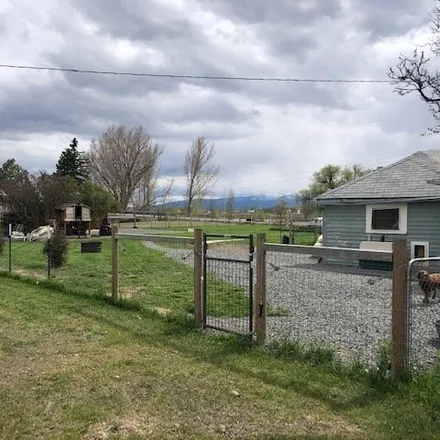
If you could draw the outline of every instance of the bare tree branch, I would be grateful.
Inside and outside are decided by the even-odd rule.
[[[229,221],[232,220],[233,216],[233,212],[235,197],[235,193],[233,189],[230,189],[228,195],[226,202],[225,209],[227,218]]]
[[[288,211],[289,207],[284,197],[281,197],[275,207],[275,221],[280,230],[287,224]]]
[[[204,198],[210,189],[215,184],[219,171],[219,167],[211,164],[215,154],[215,149],[214,145],[209,146],[205,138],[200,135],[192,144],[185,157],[184,170],[187,182],[186,196],[187,198],[187,211],[190,215],[194,200],[198,199],[200,200]]]
[[[415,48],[413,54],[409,56],[403,54],[399,57],[399,61],[395,68],[390,68],[388,74],[392,81],[395,87],[395,92],[402,96],[416,92],[422,100],[428,104],[428,108],[434,118],[439,124],[433,127],[428,128],[427,133],[435,134],[440,132],[440,72],[430,65],[431,59],[426,56],[424,50],[419,50]],[[431,39],[425,46],[431,51],[434,56],[440,56],[440,7],[436,5],[430,14],[431,28]]]
[[[142,126],[129,128],[123,125],[116,126],[112,125],[97,139],[92,139],[90,151],[88,156],[92,178],[98,183],[104,186],[121,205],[125,209],[142,180],[156,169],[159,158],[163,152],[163,148],[153,143],[150,136]]]

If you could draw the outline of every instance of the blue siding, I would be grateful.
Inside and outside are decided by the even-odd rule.
[[[365,221],[366,209],[365,205],[349,205],[345,206],[324,206],[323,242],[324,246],[338,247],[359,248],[360,242],[368,239],[368,234],[365,233]],[[429,242],[430,256],[440,256],[440,202],[421,202],[408,204],[408,231],[407,235],[395,234],[389,234],[385,235],[385,241],[392,241],[396,239],[405,238],[407,241],[407,254],[410,259],[410,245],[411,241],[425,241]],[[381,234],[371,234],[372,241],[380,241]]]
[[[425,241],[429,242],[429,257],[440,256],[440,202],[419,203],[413,203],[408,205],[408,232],[407,236],[408,248],[408,258],[410,255],[410,241]]]
[[[331,247],[354,248],[359,248],[360,242],[367,239],[365,232],[365,206],[359,205],[353,205],[349,206],[325,206],[323,220],[323,245]],[[358,265],[358,261],[327,259],[328,263]]]
[[[324,246],[337,247],[359,248],[360,242],[367,239],[365,232],[365,206],[359,205],[354,205],[350,206],[325,206],[324,210],[323,239]]]

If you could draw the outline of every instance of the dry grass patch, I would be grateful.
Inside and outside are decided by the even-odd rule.
[[[162,430],[155,418],[148,415],[132,415],[134,416],[121,418],[108,422],[100,422],[91,426],[89,432],[81,437],[81,440],[108,440],[116,438],[123,439],[135,436],[140,437],[149,438],[152,434],[156,434]]]

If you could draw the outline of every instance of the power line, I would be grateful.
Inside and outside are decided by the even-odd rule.
[[[261,82],[296,83],[365,83],[390,84],[391,82],[386,80],[372,79],[327,79],[275,77],[259,77],[237,76],[198,75],[161,73],[112,71],[108,70],[96,70],[86,69],[68,68],[22,65],[0,64],[0,68],[9,69],[15,69],[41,71],[48,71],[72,73],[83,74],[106,75],[120,76],[143,77],[178,79],[190,79],[213,80],[236,81]]]

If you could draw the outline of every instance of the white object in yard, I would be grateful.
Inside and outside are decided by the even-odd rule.
[[[91,229],[90,232],[90,236],[99,236],[99,234],[100,230],[98,229]]]
[[[385,251],[392,251],[392,242],[362,241],[360,243],[359,249],[362,250]]]
[[[314,243],[314,247],[322,247],[323,245],[323,235],[321,234],[318,238],[315,244]]]
[[[51,238],[54,232],[54,228],[50,226],[40,226],[40,227],[32,231],[28,234],[27,239],[29,241],[42,241]]]
[[[321,226],[323,225],[323,217],[317,217],[313,219],[313,223],[314,222]]]
[[[26,239],[25,233],[17,231],[12,231],[11,235],[11,239],[14,240],[20,240],[25,241]]]

